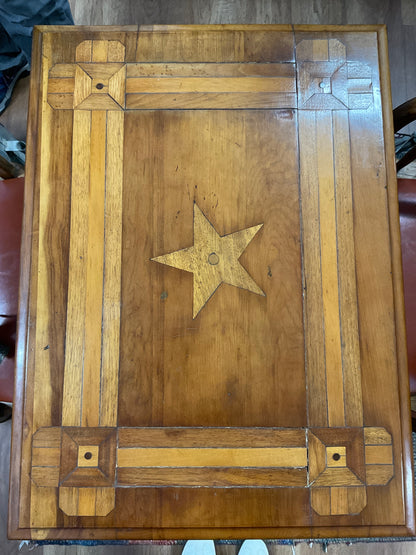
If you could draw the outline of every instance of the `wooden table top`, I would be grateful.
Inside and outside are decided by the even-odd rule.
[[[42,27],[35,30],[31,86],[9,520],[10,538],[85,538],[120,539],[377,536],[414,534],[413,486],[399,229],[386,40],[383,26],[316,27],[312,26],[220,26]]]

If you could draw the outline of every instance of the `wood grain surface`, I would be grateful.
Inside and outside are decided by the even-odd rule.
[[[9,535],[21,538],[84,538],[285,537],[407,535],[414,531],[399,241],[384,28],[380,27],[236,26],[159,26],[98,28],[40,28],[36,31],[31,101],[32,130],[26,198],[17,393],[12,472]]]

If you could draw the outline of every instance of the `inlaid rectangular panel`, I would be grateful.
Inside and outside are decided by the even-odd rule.
[[[9,528],[10,538],[57,538],[148,539],[413,535],[414,529],[413,495],[398,218],[385,35],[384,27],[176,26],[101,28],[44,27],[35,31],[30,111]]]

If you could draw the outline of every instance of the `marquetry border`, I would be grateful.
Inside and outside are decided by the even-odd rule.
[[[373,102],[372,80],[371,69],[361,62],[347,59],[346,46],[338,39],[303,39],[296,46],[296,58],[293,63],[271,62],[262,64],[232,63],[157,62],[153,63],[125,62],[125,46],[118,40],[84,40],[78,44],[75,54],[75,63],[60,63],[52,66],[49,72],[47,97],[49,105],[55,109],[99,110],[200,109],[264,109],[335,110],[366,110]]]

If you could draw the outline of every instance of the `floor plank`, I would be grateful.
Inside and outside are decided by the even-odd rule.
[[[11,555],[19,552],[18,551],[19,541],[9,541],[7,538],[7,525],[8,503],[9,470],[10,456],[11,428],[11,420],[8,420],[0,425],[0,552],[4,555]]]

